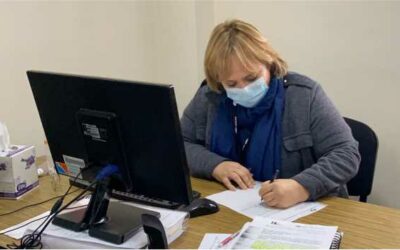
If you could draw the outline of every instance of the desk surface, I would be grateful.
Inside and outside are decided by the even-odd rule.
[[[329,206],[320,211],[311,215],[301,218],[297,222],[327,225],[337,225],[340,230],[344,232],[341,248],[400,248],[400,210],[344,199],[332,197],[319,200]],[[189,221],[187,229],[183,235],[170,245],[171,248],[198,248],[199,245],[205,233],[233,233],[240,229],[245,222],[250,221],[250,218],[239,214],[225,207],[221,206],[220,212],[215,214],[191,219]],[[8,212],[27,205],[48,199],[55,196],[60,195],[65,191],[68,185],[67,178],[61,178],[60,186],[57,191],[52,188],[50,177],[46,176],[41,178],[39,187],[17,201],[11,200],[0,200],[0,214]],[[33,207],[5,216],[0,216],[0,230],[21,222],[39,214],[49,209],[55,201],[51,201],[40,205]],[[216,183],[192,178],[192,185],[195,190],[199,191],[205,196],[225,190],[222,186]],[[10,238],[1,234],[0,239],[0,246],[14,241]],[[70,195],[67,200],[71,199],[74,195]]]

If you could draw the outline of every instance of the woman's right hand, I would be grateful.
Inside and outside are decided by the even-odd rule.
[[[253,188],[254,184],[254,180],[249,170],[240,164],[236,162],[230,161],[225,161],[217,165],[217,166],[213,171],[212,176],[217,180],[222,183],[230,190],[234,191],[235,187],[232,183],[233,180],[241,189]]]

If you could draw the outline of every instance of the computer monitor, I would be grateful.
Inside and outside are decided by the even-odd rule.
[[[70,176],[81,174],[82,179],[92,182],[107,165],[118,166],[118,178],[114,178],[103,187],[96,189],[94,196],[99,196],[96,201],[91,201],[86,211],[57,216],[54,223],[76,231],[87,229],[88,221],[101,218],[96,215],[83,222],[91,211],[99,212],[104,205],[107,213],[108,202],[103,201],[108,188],[116,189],[185,205],[190,204],[193,198],[189,174],[180,127],[173,86],[102,78],[32,71],[28,71],[27,74],[53,159],[58,172]],[[124,221],[125,213],[132,212],[129,208],[118,207],[114,204],[114,216],[119,217],[125,223],[105,226],[103,231],[93,231],[94,236],[116,243],[122,243],[135,232],[128,228],[133,224],[138,224],[138,220],[134,219],[130,222]],[[139,209],[135,209],[130,217],[144,212]],[[123,226],[125,231],[119,232]]]
[[[59,173],[74,176],[79,173],[79,169],[88,167],[90,161],[81,130],[100,141],[108,136],[102,134],[102,130],[92,125],[88,122],[79,124],[80,114],[86,112],[94,112],[114,114],[119,127],[123,147],[126,154],[126,162],[129,172],[124,173],[127,186],[130,192],[180,203],[188,205],[192,200],[192,192],[189,174],[181,132],[173,85],[157,84],[72,75],[31,71],[27,71],[28,77],[39,113],[53,160]],[[97,170],[93,171],[89,169],[83,173],[83,178],[92,181]]]

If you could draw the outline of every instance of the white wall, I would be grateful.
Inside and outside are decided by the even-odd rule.
[[[290,69],[307,75],[319,81],[343,115],[364,121],[376,131],[380,140],[380,146],[373,192],[369,202],[400,208],[400,187],[398,183],[400,174],[400,118],[397,110],[399,106],[400,78],[398,58],[400,58],[400,30],[394,26],[400,22],[400,2],[324,1],[196,1],[159,1],[104,2],[0,2],[0,120],[7,123],[14,143],[35,144],[39,149],[39,153],[45,153],[43,145],[44,135],[25,74],[27,69],[35,69],[147,81],[173,83],[176,87],[178,107],[181,112],[195,92],[203,76],[203,56],[207,41],[214,25],[228,18],[240,18],[255,24],[289,63]]]
[[[195,2],[164,2],[145,1],[123,2],[67,2],[0,2],[0,121],[5,121],[9,128],[12,144],[33,144],[37,146],[40,154],[45,154],[44,135],[25,72],[30,69],[71,73],[175,84],[178,98],[178,107],[181,112],[192,96],[192,89],[198,80],[198,70],[195,21]]]

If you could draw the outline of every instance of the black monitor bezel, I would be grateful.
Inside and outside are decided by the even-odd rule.
[[[163,84],[156,84],[144,82],[115,79],[100,77],[85,76],[79,75],[39,71],[29,70],[27,74],[31,87],[45,134],[48,139],[49,148],[53,158],[60,158],[59,153],[54,150],[52,146],[58,143],[51,138],[49,138],[49,130],[52,130],[46,124],[46,120],[49,119],[43,111],[44,100],[40,100],[38,90],[36,84],[44,79],[54,79],[54,81],[67,81],[65,80],[73,81],[73,79],[82,79],[89,82],[98,82],[107,83],[111,86],[128,85],[134,85],[151,88],[156,88],[168,94],[169,100],[169,107],[174,123],[172,127],[175,131],[172,132],[176,137],[176,153],[179,154],[180,164],[182,173],[185,179],[184,181],[185,185],[185,191],[179,190],[181,196],[184,192],[184,197],[180,197],[184,200],[180,201],[185,205],[190,204],[193,198],[192,196],[192,192],[189,169],[187,163],[183,140],[181,132],[179,118],[175,96],[173,85]],[[175,183],[171,182],[169,183],[165,183],[165,185],[172,185]],[[153,195],[153,198],[161,198],[156,195]]]

